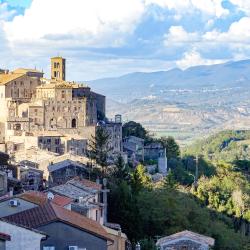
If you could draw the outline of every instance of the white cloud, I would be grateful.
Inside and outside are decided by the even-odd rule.
[[[156,4],[162,7],[163,8],[167,8],[171,10],[175,10],[177,12],[187,13],[193,11],[198,10],[207,15],[215,16],[219,18],[230,13],[227,9],[223,8],[222,4],[223,0],[146,0],[146,4]]]
[[[51,42],[52,44],[65,45],[65,40],[67,45],[84,46],[88,45],[100,46],[111,45],[118,46],[125,35],[132,33],[144,12],[144,6],[141,0],[107,0],[103,1],[95,0],[87,1],[89,0],[33,0],[32,5],[26,10],[24,15],[16,16],[11,22],[5,22],[4,28],[8,40],[13,43],[39,43],[41,44]]]
[[[228,31],[226,32],[220,32],[216,30],[211,31],[204,34],[203,36],[203,40],[207,42],[218,43],[226,43],[235,46],[238,44],[248,44],[250,41],[250,17],[243,17],[238,21],[231,24]]]
[[[169,28],[169,32],[164,36],[164,42],[165,46],[168,46],[183,45],[184,42],[185,43],[196,42],[199,38],[199,37],[198,33],[194,32],[189,33],[181,26],[172,26]]]
[[[8,10],[8,4],[6,2],[2,3],[0,1],[0,20],[7,20],[11,17],[16,14],[16,11],[14,10]]]
[[[192,5],[197,9],[203,12],[203,13],[207,13],[207,14],[216,16],[218,18],[229,14],[229,12],[228,10],[223,8],[222,5],[223,0],[191,0]]]
[[[237,6],[238,6],[239,9],[249,14],[250,14],[250,1],[248,0],[230,0],[231,3]]]
[[[225,61],[223,60],[215,60],[202,58],[201,54],[194,49],[190,50],[192,51],[186,52],[185,51],[183,58],[179,60],[176,62],[177,66],[183,69],[185,69],[189,67],[200,65],[209,65],[222,63]]]

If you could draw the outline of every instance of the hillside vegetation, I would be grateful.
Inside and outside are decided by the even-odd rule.
[[[204,140],[200,140],[185,149],[184,150],[184,155],[202,155],[205,159],[210,160],[214,162],[222,161],[233,164],[238,162],[236,161],[245,161],[250,160],[250,130],[240,130],[236,131],[228,130],[213,135]]]
[[[130,122],[124,126],[127,135],[135,135],[143,134],[146,140],[157,140],[166,146],[170,171],[167,177],[160,183],[155,184],[151,181],[146,172],[145,167],[141,164],[134,169],[127,165],[120,159],[116,164],[116,171],[109,175],[109,186],[111,191],[109,197],[109,221],[115,221],[121,224],[124,231],[133,243],[140,241],[143,250],[151,250],[155,249],[154,243],[157,238],[187,229],[203,234],[214,237],[216,241],[215,249],[222,250],[237,250],[250,249],[250,187],[245,168],[247,161],[249,131],[225,131],[209,138],[205,141],[200,141],[189,147],[180,155],[179,148],[172,138],[163,138],[159,139],[151,138],[139,124]],[[198,164],[198,179],[195,183],[196,169],[195,156],[200,154]],[[224,155],[220,159],[220,154]]]

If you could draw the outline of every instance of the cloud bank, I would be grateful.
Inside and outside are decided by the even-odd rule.
[[[133,71],[140,71],[161,70],[176,67],[186,68],[190,66],[205,64],[212,64],[242,58],[248,58],[250,54],[250,2],[246,0],[128,0],[91,0],[24,0],[26,9],[22,10],[6,0],[0,1],[0,68],[24,66],[36,66],[48,71],[48,58],[58,53],[69,58],[68,68],[70,72],[69,77],[80,80],[123,74]]]

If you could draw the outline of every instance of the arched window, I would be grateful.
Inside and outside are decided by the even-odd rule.
[[[14,125],[14,129],[17,130],[21,130],[21,124],[18,123]]]
[[[54,118],[53,117],[50,121],[50,128],[56,128],[56,119]]]
[[[76,118],[72,119],[71,127],[74,128],[76,128],[76,119],[74,119]]]
[[[60,63],[57,63],[57,68],[60,68]]]

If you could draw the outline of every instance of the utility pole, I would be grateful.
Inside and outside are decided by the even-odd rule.
[[[104,220],[103,218],[104,222],[104,226],[107,222],[107,211],[108,207],[107,200],[107,193],[111,190],[107,189],[107,179],[105,178],[103,178],[103,188],[102,193],[103,191],[103,197],[104,211],[103,210],[104,214],[104,218],[103,216]]]
[[[194,186],[197,187],[198,183],[198,171],[199,157],[200,156],[196,155],[195,162],[196,162],[195,175],[194,182]]]

